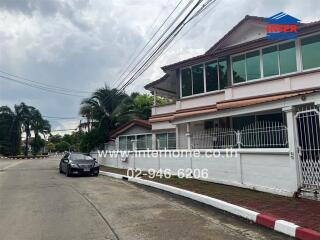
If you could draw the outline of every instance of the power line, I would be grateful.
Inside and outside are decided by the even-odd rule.
[[[58,86],[47,84],[32,80],[28,78],[27,78],[17,75],[1,70],[0,71],[0,72],[9,76],[13,77],[26,81],[34,83],[39,85],[43,85],[43,87],[51,88],[51,89],[59,91],[75,92],[80,93],[91,93],[93,92],[86,91],[74,90],[76,89],[63,88]]]
[[[144,46],[139,52],[139,53],[134,56],[134,59],[132,59],[127,67],[120,72],[122,72],[118,78],[121,79],[121,77],[125,74],[127,69],[128,69],[133,65],[131,64],[135,63],[138,58],[143,52],[150,43],[158,33],[161,29],[166,23],[177,9],[183,0],[180,0],[174,8],[154,33],[148,41]],[[115,84],[117,81],[118,80],[114,81],[113,80],[112,84]]]
[[[63,129],[51,130],[51,132],[64,131],[74,131],[78,129],[76,128],[72,129]]]
[[[179,23],[168,35],[157,47],[153,52],[148,58],[146,61],[144,61],[135,73],[121,86],[120,91],[125,89],[125,88],[131,84],[148,69],[148,68],[162,53],[179,33],[183,28],[188,23],[197,16],[208,7],[210,3],[217,1],[215,0],[209,0],[199,9],[192,15],[192,14],[197,8],[203,0],[199,0],[192,8],[184,17]]]
[[[6,76],[0,75],[0,79],[1,78],[18,83],[24,85],[34,88],[42,90],[47,92],[59,94],[70,96],[76,97],[85,98],[85,96],[81,95],[74,94],[62,92],[61,91],[53,90],[49,88],[44,87],[36,84],[27,83],[16,79],[11,78]]]
[[[41,115],[45,118],[54,119],[63,119],[61,120],[65,119],[67,120],[70,119],[75,119],[80,120],[78,119],[83,117],[63,117],[49,116]]]
[[[199,5],[205,0],[198,0],[196,4],[192,6],[192,8],[174,28],[169,34],[165,36],[165,35],[174,25],[177,20],[182,16],[186,9],[188,9],[191,4],[194,0],[191,0],[180,12],[177,17],[176,17],[153,45],[148,50],[135,66],[131,70],[122,80],[124,81],[124,84],[119,83],[117,87],[115,92],[103,99],[103,102],[107,101],[111,98],[117,94],[124,92],[125,88],[132,84],[132,83],[148,69],[150,65],[156,61],[179,33],[183,28],[183,27],[200,14],[213,3],[217,0],[207,0],[205,4],[204,4],[198,9]],[[162,40],[163,36],[165,38]],[[196,12],[193,14],[191,13]],[[125,81],[123,80],[128,79]]]
[[[165,50],[166,51],[170,49],[185,36],[198,24],[201,20],[217,7],[220,2],[221,1],[214,1],[217,2],[215,5],[210,6],[206,13],[205,13],[192,25],[177,39],[172,43],[170,47]]]
[[[184,7],[178,14],[171,22],[169,25],[157,39],[153,44],[144,54],[139,60],[132,68],[130,71],[126,70],[125,72],[129,72],[121,79],[120,79],[119,83],[116,88],[119,88],[121,85],[122,81],[126,81],[124,80],[130,76],[130,75],[134,73],[135,69],[137,69],[141,63],[142,61],[146,61],[145,59],[149,60],[147,59],[148,55],[157,45],[161,45],[161,40],[162,40],[165,35],[174,25],[178,20],[191,5],[194,0],[192,0],[188,2]],[[198,3],[202,1],[203,0],[198,0]],[[128,69],[131,67],[129,66],[126,68]],[[162,42],[163,42],[166,40],[165,38]]]

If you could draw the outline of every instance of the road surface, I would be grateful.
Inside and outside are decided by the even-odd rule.
[[[58,173],[58,159],[51,158],[35,160],[0,160],[0,233],[1,239],[10,240],[85,240],[122,239],[127,240],[146,239],[150,240],[167,239],[179,239],[183,240],[200,239],[229,240],[252,239],[290,239],[285,236],[206,206],[173,195],[103,176],[95,177],[74,177],[68,178],[64,175]]]

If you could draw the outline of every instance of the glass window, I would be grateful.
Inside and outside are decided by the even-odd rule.
[[[145,150],[147,148],[146,145],[146,135],[138,135],[137,138],[137,150]]]
[[[141,150],[152,149],[152,138],[151,134],[146,134],[148,135],[138,135],[137,138],[137,150]]]
[[[206,90],[207,92],[217,90],[219,89],[218,81],[217,66],[217,62],[215,61],[216,62],[208,63],[206,65]]]
[[[174,133],[168,133],[168,149],[176,149],[176,134]]]
[[[291,42],[287,43],[279,45],[279,53],[280,69],[280,73],[283,74],[294,72],[298,71],[297,70],[296,59],[296,53],[295,44],[294,42]]]
[[[163,133],[161,134],[157,134],[156,137],[157,145],[157,149],[166,149],[167,147],[167,133]]]
[[[226,59],[222,59],[220,60],[219,58],[219,77],[220,85],[220,89],[224,89],[227,85],[227,61]]]
[[[247,53],[246,56],[246,64],[247,80],[251,80],[260,78],[260,55],[259,51],[253,51],[255,52]]]
[[[120,136],[119,139],[119,150],[124,150],[122,151],[127,150],[127,141],[126,136]]]
[[[245,82],[246,80],[245,60],[245,55],[240,55],[242,56],[237,56],[233,58],[232,62],[233,70],[233,82],[236,83]]]
[[[302,39],[301,42],[302,59],[303,69],[309,69],[313,68],[320,67],[320,35],[315,35],[317,36],[313,36]]]
[[[194,66],[192,67],[192,71],[193,89],[193,94],[197,94],[205,92],[204,91],[204,73],[203,66],[202,64],[200,65]]]
[[[264,77],[267,77],[277,75],[279,74],[278,59],[278,55],[277,46],[271,46],[273,47],[269,47],[262,50],[263,52],[263,69]]]
[[[125,150],[132,151],[133,149],[133,145],[135,140],[136,140],[135,136],[127,136],[127,149]]]
[[[176,147],[176,134],[174,133],[161,133],[156,135],[157,143],[157,149],[175,149]]]
[[[186,68],[181,71],[181,79],[182,97],[187,96],[193,95],[192,94],[192,83],[191,72],[190,68]]]

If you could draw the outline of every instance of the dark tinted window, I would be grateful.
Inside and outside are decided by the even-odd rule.
[[[251,80],[260,78],[260,55],[259,51],[255,51],[246,54],[246,66],[247,76],[247,80]]]
[[[219,77],[220,85],[220,89],[224,89],[227,85],[227,60],[225,59],[219,59]]]
[[[192,95],[192,83],[191,72],[190,68],[186,68],[188,69],[183,69],[181,72],[181,80],[182,96],[188,96]]]
[[[197,94],[205,92],[204,91],[204,78],[203,65],[196,65],[198,66],[193,66],[192,69],[193,88],[193,94]]]
[[[236,83],[245,82],[246,80],[245,62],[245,55],[241,55],[233,58],[232,64],[233,70],[233,82]]]
[[[207,92],[211,91],[218,90],[218,80],[217,67],[218,65],[216,61],[215,62],[209,63],[206,64],[206,90]]]

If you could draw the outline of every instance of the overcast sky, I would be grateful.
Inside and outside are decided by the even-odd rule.
[[[0,71],[4,71],[47,84],[56,85],[81,91],[92,91],[107,84],[111,85],[121,69],[126,66],[133,53],[147,42],[154,30],[177,4],[178,0],[40,0],[0,0]],[[246,15],[269,17],[281,11],[285,12],[305,22],[320,20],[320,0],[314,0],[219,0],[218,5],[204,18],[194,26],[192,22],[178,37],[179,41],[169,48],[161,58],[142,76],[130,87],[129,91],[142,91],[145,84],[162,76],[161,66],[203,53]],[[0,78],[0,105],[7,105],[12,107],[22,101],[39,109],[43,115],[65,117],[79,117],[78,113],[81,98],[48,93]],[[50,121],[54,129],[75,128],[80,120],[68,120]],[[81,95],[90,96],[83,92]]]

